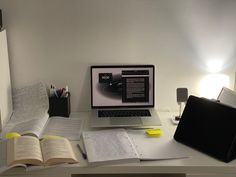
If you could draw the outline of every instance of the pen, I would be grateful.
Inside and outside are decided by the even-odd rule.
[[[54,94],[58,99],[58,94],[56,89],[54,89]]]
[[[83,152],[83,151],[79,144],[77,144],[77,146],[84,159],[87,159],[87,156],[85,152]]]

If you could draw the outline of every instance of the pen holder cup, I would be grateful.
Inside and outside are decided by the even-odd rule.
[[[52,116],[58,116],[69,117],[70,115],[70,95],[69,93],[67,97],[59,97],[61,98],[55,97],[49,97],[49,114],[50,118]]]

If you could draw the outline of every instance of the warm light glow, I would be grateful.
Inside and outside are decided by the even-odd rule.
[[[176,3],[173,9],[173,13],[175,13],[176,24],[178,24],[181,31],[186,40],[186,44],[190,44],[193,52],[195,52],[195,57],[199,57],[196,61],[196,65],[199,66],[204,70],[211,73],[221,72],[229,67],[233,65],[230,63],[235,63],[236,39],[235,31],[236,29],[235,11],[236,1],[221,1],[202,1],[200,2],[196,0],[194,1],[184,1],[184,3]],[[209,60],[213,60],[213,64],[209,63],[208,64]],[[219,59],[221,62],[217,63]]]
[[[216,59],[212,60],[209,60],[207,64],[208,70],[209,72],[214,73],[218,72],[222,70],[223,63],[222,60]]]
[[[229,87],[229,76],[222,74],[209,74],[200,81],[199,89],[200,95],[201,97],[205,97],[211,99],[217,99],[217,97],[221,90],[223,86],[228,87]]]

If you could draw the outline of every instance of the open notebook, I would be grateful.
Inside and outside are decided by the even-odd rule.
[[[147,137],[144,130],[135,130],[115,129],[106,129],[108,130],[87,131],[83,132],[83,138],[88,160],[89,165],[95,166],[98,165],[112,164],[125,163],[138,162],[141,160],[157,160],[170,159],[183,158],[188,157],[182,149],[182,145],[175,141],[168,135],[164,135],[160,137]]]

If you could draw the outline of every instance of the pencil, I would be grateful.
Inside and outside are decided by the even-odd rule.
[[[83,151],[79,144],[77,144],[77,146],[84,159],[87,159],[87,156],[85,152],[83,152]]]

